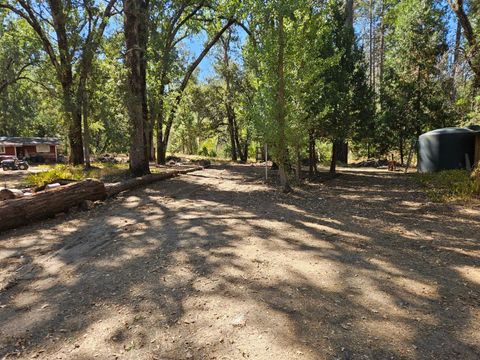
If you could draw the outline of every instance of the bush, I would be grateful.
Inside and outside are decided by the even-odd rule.
[[[49,170],[33,174],[27,176],[26,181],[29,185],[38,186],[42,186],[44,185],[60,179],[71,180],[80,180],[84,178],[83,169],[80,167],[76,167],[65,165],[59,165],[54,168]]]
[[[480,194],[480,172],[478,169],[475,173],[471,173],[465,170],[447,170],[434,173],[418,173],[414,175],[414,178],[422,185],[426,188],[427,194],[430,200],[437,202],[453,201],[458,200],[467,200],[477,196]]]
[[[77,181],[89,178],[104,179],[108,179],[115,180],[124,177],[128,169],[128,164],[105,164],[95,163],[93,168],[87,170],[82,166],[61,165],[57,165],[49,170],[33,174],[26,177],[26,183],[30,186],[38,186],[40,187],[58,180],[75,180]]]
[[[206,146],[202,146],[204,147],[198,152],[198,155],[204,156],[208,156],[209,154],[208,150]]]

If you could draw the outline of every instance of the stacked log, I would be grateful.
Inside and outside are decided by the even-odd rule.
[[[79,205],[86,200],[94,201],[99,200],[103,200],[107,197],[105,186],[101,181],[90,179],[86,180],[45,191],[39,192],[34,195],[0,202],[0,231],[10,229],[36,221],[52,217],[56,214],[67,211],[71,208]]]

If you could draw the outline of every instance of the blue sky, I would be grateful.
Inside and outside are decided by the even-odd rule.
[[[183,41],[190,53],[191,53],[190,58],[193,59],[197,57],[200,54],[204,47],[204,43],[207,41],[207,37],[205,33],[201,31],[201,33],[191,38],[186,39]],[[213,65],[215,61],[214,56],[215,51],[215,47],[210,50],[208,55],[202,61],[199,66],[199,70],[200,72],[199,76],[202,81],[209,77],[213,76]]]
[[[207,40],[207,34],[203,31],[195,36],[184,40],[183,43],[186,47],[190,53],[190,59],[196,58],[202,51]],[[218,47],[214,46],[200,64],[199,67],[199,80],[204,81],[208,78],[214,76],[213,65],[215,61],[215,54],[217,50],[218,52]],[[239,37],[239,41],[237,45],[233,47],[232,51],[232,55],[238,62],[242,63],[241,55],[241,51],[240,46],[244,43],[246,39],[246,35],[244,31],[240,29],[237,29],[237,34]]]

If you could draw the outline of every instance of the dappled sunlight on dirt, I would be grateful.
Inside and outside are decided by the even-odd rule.
[[[0,356],[47,359],[269,359],[476,359],[480,357],[480,327],[479,220],[474,212],[460,211],[455,206],[427,203],[423,195],[404,175],[377,171],[347,171],[338,177],[321,184],[308,184],[291,195],[285,195],[262,182],[263,169],[247,166],[221,166],[155,184],[118,197],[88,212],[71,214],[0,235]]]

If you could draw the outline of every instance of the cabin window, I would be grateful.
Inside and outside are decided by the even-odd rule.
[[[49,153],[50,151],[50,145],[40,144],[42,145],[36,145],[36,152],[39,153]]]
[[[5,154],[5,147],[0,145],[0,154]]]

